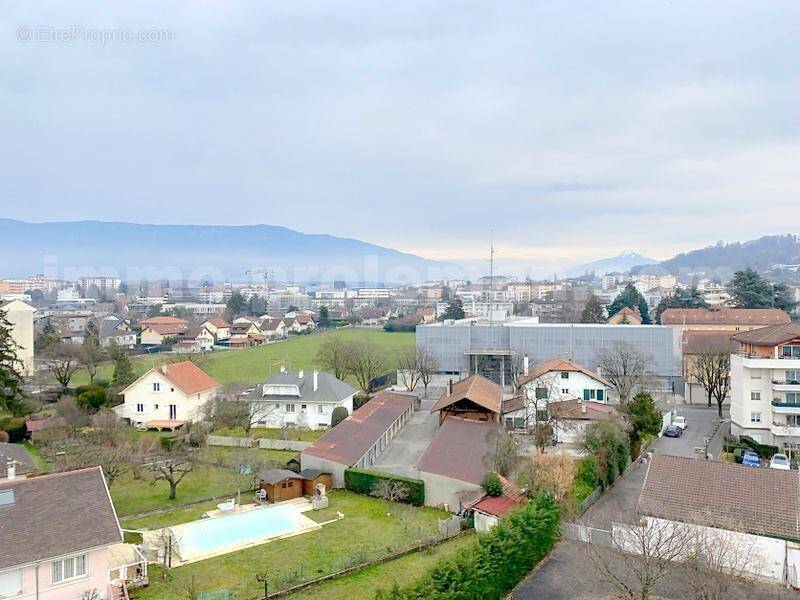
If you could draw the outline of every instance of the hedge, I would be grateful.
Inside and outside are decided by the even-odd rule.
[[[745,445],[758,454],[761,458],[771,459],[773,455],[780,452],[780,450],[777,446],[761,444],[750,437],[743,434],[740,438],[741,443]]]
[[[11,443],[23,442],[27,434],[26,421],[25,417],[8,417],[0,420],[0,429],[7,432]]]
[[[424,504],[425,494],[423,481],[418,479],[409,478],[393,474],[367,470],[356,468],[345,469],[345,488],[356,493],[367,495],[371,495],[372,490],[375,483],[382,480],[401,482],[407,485],[409,493],[404,502],[418,506]]]
[[[475,546],[463,552],[454,558],[441,560],[417,581],[403,588],[396,586],[389,590],[379,590],[375,595],[376,600],[486,600],[497,600],[505,597],[510,590],[529,573],[531,569],[549,553],[559,535],[559,507],[549,496],[541,496],[521,509],[514,511],[502,519],[487,533],[481,536]]]

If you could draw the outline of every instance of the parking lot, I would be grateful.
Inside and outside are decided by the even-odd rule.
[[[705,447],[705,440],[710,438],[709,453],[716,458],[722,448],[723,438],[727,424],[723,424],[722,428],[714,436],[715,428],[719,419],[716,405],[711,407],[696,405],[681,405],[676,406],[677,413],[686,417],[688,425],[681,437],[677,438],[668,438],[663,436],[656,441],[653,447],[654,451],[671,455],[691,457],[702,456],[702,450],[697,450]],[[729,418],[729,412],[727,408],[723,411],[724,418]]]

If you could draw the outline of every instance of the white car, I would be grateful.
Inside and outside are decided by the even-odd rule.
[[[774,469],[785,470],[790,470],[790,464],[788,459],[785,454],[774,454],[770,461],[770,468]]]
[[[679,415],[674,417],[672,424],[681,429],[682,430],[686,430],[688,423],[685,416]]]

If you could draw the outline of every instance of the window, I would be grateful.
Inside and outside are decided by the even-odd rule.
[[[800,415],[787,415],[786,418],[787,425],[792,427],[796,427],[800,426]]]
[[[307,405],[306,404],[302,404],[301,406],[301,410],[305,410],[307,409]]]
[[[605,402],[605,390],[601,389],[597,389],[597,400],[601,402]]]
[[[561,391],[561,393],[565,395],[569,394],[569,389],[567,388],[562,388]]]
[[[158,404],[154,404],[154,409],[156,412],[159,408],[159,405]]]
[[[761,412],[755,411],[751,413],[750,419],[752,423],[760,423],[761,421]]]
[[[153,385],[153,391],[155,392],[159,392],[160,390],[160,383],[156,382],[155,382],[151,385]]]
[[[68,580],[78,578],[86,575],[86,555],[77,555],[52,562],[52,583],[55,584]]]
[[[140,403],[136,405],[136,409],[138,413],[143,413],[144,411],[144,404]]]
[[[760,401],[761,399],[761,392],[759,391],[751,391],[751,401]]]
[[[569,379],[569,373],[570,372],[565,371],[561,372],[561,379]]]
[[[751,379],[762,379],[761,370],[756,369],[752,369],[754,370],[751,370],[750,375]]]
[[[0,598],[7,598],[16,596],[22,593],[22,569],[0,573]]]
[[[322,405],[318,405],[318,414],[323,414],[324,412],[324,406]]]
[[[800,358],[800,345],[788,345],[782,347],[782,356],[785,358]]]
[[[785,380],[790,383],[796,382],[800,382],[800,370],[787,370],[785,373]]]
[[[785,402],[788,403],[800,403],[800,393],[796,392],[787,392],[786,395]]]
[[[547,388],[543,387],[537,387],[535,391],[536,399],[547,399],[549,396],[549,392]]]
[[[295,411],[295,404],[286,404],[286,412],[290,413],[294,413]]]

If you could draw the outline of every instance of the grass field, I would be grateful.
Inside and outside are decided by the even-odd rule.
[[[395,584],[402,586],[410,583],[423,576],[428,569],[441,559],[455,557],[474,544],[478,537],[473,533],[468,533],[437,546],[429,550],[413,553],[391,561],[364,569],[352,574],[317,585],[285,597],[294,600],[302,600],[320,598],[331,600],[372,600],[377,589],[389,589]]]
[[[312,442],[317,440],[325,434],[325,430],[302,430],[298,432],[293,432],[285,438],[281,437],[288,433],[284,430],[276,428],[252,428],[250,431],[250,438],[281,439],[285,439]],[[245,437],[244,429],[239,427],[231,427],[215,430],[211,433],[215,435],[238,437]]]
[[[255,598],[263,589],[256,580],[255,575],[267,571],[271,590],[286,586],[291,582],[315,577],[340,570],[344,566],[389,553],[394,550],[414,543],[420,536],[427,537],[436,533],[436,520],[447,514],[431,508],[416,508],[391,504],[385,501],[341,491],[335,491],[330,494],[330,508],[304,514],[319,522],[335,519],[338,510],[345,515],[344,519],[326,525],[320,530],[268,543],[166,571],[158,566],[150,567],[150,584],[148,588],[133,591],[134,600],[169,600],[185,597],[193,579],[199,591],[208,592],[228,590],[232,598]]]
[[[333,332],[324,332],[294,337],[281,341],[257,347],[237,350],[219,350],[195,358],[196,362],[211,375],[223,384],[237,382],[248,384],[253,384],[265,381],[271,373],[277,372],[282,365],[292,369],[312,370],[319,367],[315,361],[316,354],[323,341],[331,336],[337,336],[344,340],[359,340],[377,343],[385,348],[387,359],[391,362],[402,350],[414,346],[414,333],[388,333],[378,329],[356,328],[344,328]],[[165,354],[161,355],[137,357],[132,359],[136,374],[140,375],[162,360],[173,362],[181,359],[180,355]],[[97,378],[110,380],[113,373],[112,364],[104,364],[98,371]],[[88,383],[88,376],[84,371],[80,371],[72,378],[71,385],[78,386]]]

